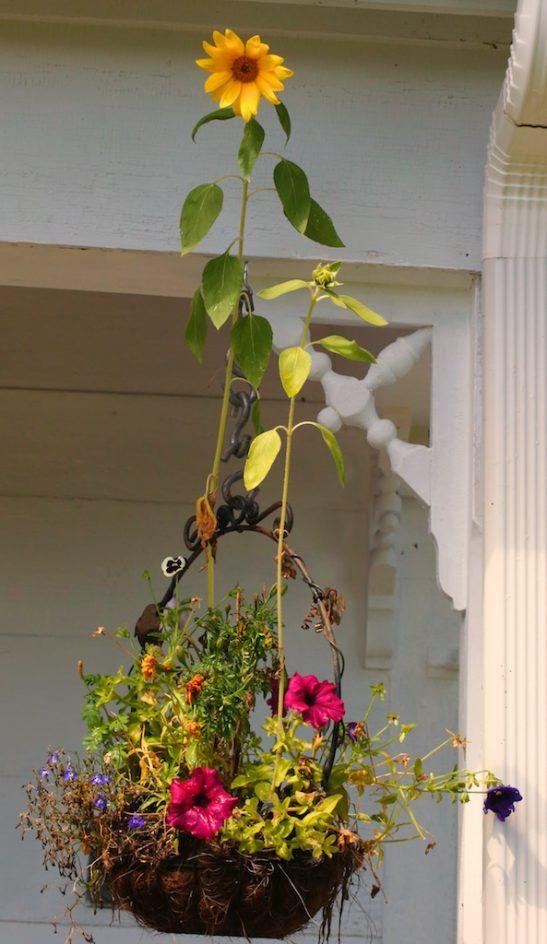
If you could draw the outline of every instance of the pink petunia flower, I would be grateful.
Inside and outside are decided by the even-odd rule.
[[[284,701],[285,706],[302,714],[303,721],[318,729],[324,726],[331,720],[337,722],[343,718],[345,711],[344,702],[337,696],[335,685],[327,680],[321,682],[313,675],[302,676],[296,672],[289,681]]]
[[[171,827],[181,829],[201,839],[210,839],[220,830],[223,824],[231,815],[234,807],[238,802],[237,798],[230,795],[224,790],[218,773],[215,769],[199,767],[194,769],[190,779],[183,781],[174,779],[170,785],[171,799],[167,811],[167,824]]]

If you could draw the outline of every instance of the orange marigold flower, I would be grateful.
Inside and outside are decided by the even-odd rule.
[[[205,682],[205,678],[202,674],[197,674],[186,684],[186,689],[185,700],[187,704],[192,704],[197,696],[201,693]]]
[[[142,659],[141,670],[143,678],[148,682],[155,680],[157,673],[157,660],[155,656],[149,654]]]
[[[275,93],[284,89],[283,80],[291,77],[294,72],[281,64],[285,61],[282,56],[269,54],[269,46],[262,42],[259,35],[254,35],[244,43],[238,35],[230,29],[226,29],[223,35],[220,31],[213,31],[214,46],[207,42],[203,42],[203,48],[209,58],[196,60],[197,66],[211,73],[203,88],[221,108],[231,106],[236,115],[241,116],[246,123],[257,114],[261,96],[276,106],[280,103]]]
[[[186,732],[190,737],[199,738],[201,733],[202,723],[194,721],[188,721],[186,724]]]

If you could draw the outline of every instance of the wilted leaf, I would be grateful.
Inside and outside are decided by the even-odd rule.
[[[287,396],[292,397],[296,396],[303,386],[309,375],[312,363],[310,354],[301,347],[291,347],[283,350],[279,357],[279,371],[282,384]]]
[[[342,336],[332,335],[321,339],[315,342],[330,352],[337,354],[349,360],[372,363],[376,363],[376,358],[367,350],[359,346],[355,340],[350,340]]]
[[[325,290],[335,305],[351,311],[361,318],[369,323],[379,326],[387,325],[387,321],[381,316],[363,304],[358,300],[350,296],[343,294],[339,294],[329,289]]]
[[[246,490],[250,491],[260,485],[266,477],[272,466],[281,448],[281,438],[276,429],[263,432],[252,441],[245,465],[244,472],[244,483]]]
[[[344,486],[345,482],[345,473],[344,462],[341,450],[337,440],[333,432],[321,424],[316,424],[320,431],[323,439],[331,454],[335,463],[338,476],[341,485]]]
[[[274,299],[288,293],[309,287],[309,283],[300,279],[292,279],[277,284],[273,286],[264,289],[258,292],[258,296],[267,300]]]

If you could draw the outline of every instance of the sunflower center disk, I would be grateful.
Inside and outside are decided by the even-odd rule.
[[[244,83],[254,81],[258,74],[258,66],[256,61],[245,56],[241,56],[234,61],[232,65],[232,73],[235,79]]]

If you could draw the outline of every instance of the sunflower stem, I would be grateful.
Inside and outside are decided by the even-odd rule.
[[[229,409],[231,384],[233,378],[234,356],[233,347],[231,342],[225,372],[224,389],[215,451],[212,468],[208,481],[215,499],[218,486],[219,471]],[[249,182],[242,178],[242,195],[239,232],[237,239],[238,245],[238,257],[243,265],[243,255],[246,215],[249,196]],[[210,542],[207,549],[208,599],[208,608],[214,608],[214,556]],[[232,328],[237,320],[239,308],[239,297],[232,311],[231,324]]]

